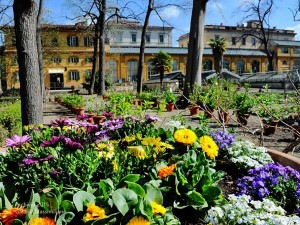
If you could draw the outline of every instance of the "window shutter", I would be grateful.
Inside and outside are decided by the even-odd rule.
[[[80,80],[80,74],[78,70],[77,75],[77,81]]]
[[[75,39],[76,41],[75,46],[79,46],[78,41],[78,37],[76,35]]]
[[[69,80],[71,80],[71,71],[68,72]]]

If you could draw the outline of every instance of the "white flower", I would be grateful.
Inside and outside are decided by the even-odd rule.
[[[166,122],[166,126],[174,128],[181,129],[185,128],[181,123],[180,121],[172,121],[174,120],[170,121],[167,123]]]

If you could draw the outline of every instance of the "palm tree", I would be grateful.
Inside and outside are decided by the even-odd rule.
[[[227,44],[225,39],[223,38],[219,38],[215,39],[211,39],[209,45],[212,49],[213,54],[214,58],[214,67],[217,74],[220,74],[223,67],[223,55],[226,50],[226,48]]]
[[[162,88],[162,84],[165,70],[166,71],[170,71],[172,69],[173,61],[172,57],[167,53],[160,50],[159,52],[153,55],[153,60],[152,65],[154,66],[154,70],[158,72],[160,75],[160,84]]]

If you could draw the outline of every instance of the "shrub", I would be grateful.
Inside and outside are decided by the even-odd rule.
[[[8,103],[2,107],[0,109],[0,124],[2,127],[8,131],[8,135],[19,134],[21,134],[22,130],[21,108],[21,102],[19,101],[17,101],[13,103]]]

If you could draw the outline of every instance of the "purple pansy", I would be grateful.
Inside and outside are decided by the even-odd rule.
[[[22,136],[14,135],[13,134],[12,138],[7,138],[5,142],[7,144],[4,146],[9,147],[19,147],[23,145],[25,143],[29,142],[31,139],[31,137],[27,135]]]
[[[111,112],[102,112],[103,117],[104,116],[113,118],[114,116],[115,115]]]
[[[151,116],[148,114],[146,114],[145,117],[146,121],[150,123],[152,122],[161,121],[161,119],[160,118],[155,116]]]
[[[220,149],[226,149],[230,147],[236,140],[236,139],[235,135],[231,134],[226,133],[228,132],[222,131],[216,131],[218,132],[213,132],[210,134],[213,139],[218,145]]]

